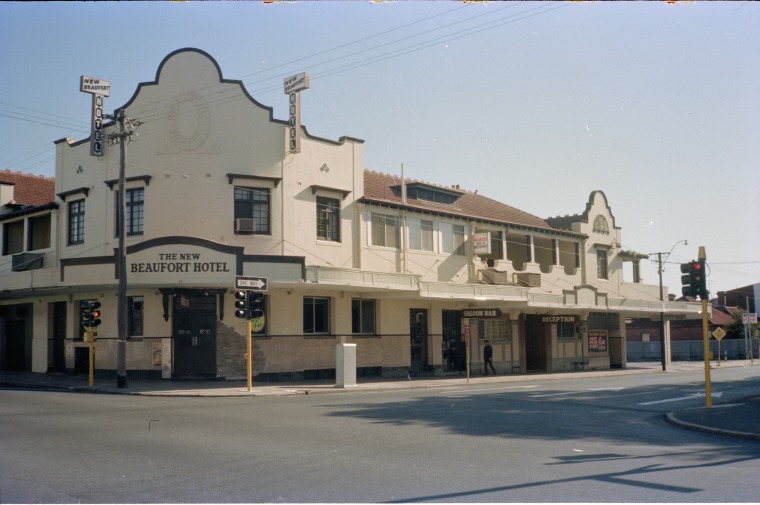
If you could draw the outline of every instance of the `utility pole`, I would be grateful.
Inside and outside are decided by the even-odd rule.
[[[666,262],[670,255],[677,245],[681,244],[688,245],[688,240],[681,240],[676,242],[668,253],[659,252],[653,253],[658,255],[659,292],[659,297],[662,304],[660,315],[660,346],[662,371],[667,371],[666,346],[665,337],[665,312],[664,299],[663,280],[662,276],[663,272],[663,262],[665,261]],[[666,254],[665,260],[663,261],[662,254]]]
[[[658,252],[659,291],[660,300],[663,305],[660,314],[660,341],[661,361],[662,371],[666,371],[667,369],[666,351],[665,340],[665,319],[664,302],[663,281],[662,276],[663,272],[662,261],[662,252]]]
[[[130,120],[129,131],[125,125],[125,109],[118,109],[115,113],[115,118],[119,125],[119,132],[111,135],[108,141],[120,144],[120,161],[118,191],[118,228],[119,232],[117,257],[118,271],[118,302],[117,309],[118,331],[117,356],[117,387],[122,388],[127,387],[126,367],[126,344],[128,329],[127,276],[125,239],[126,235],[126,192],[125,188],[126,182],[126,144],[135,133],[134,125]]]

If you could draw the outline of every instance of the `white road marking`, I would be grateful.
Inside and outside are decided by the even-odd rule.
[[[639,403],[638,405],[644,406],[685,400],[698,398],[707,396],[703,391],[702,393],[697,393],[681,397],[671,398],[661,400]],[[723,392],[711,393],[711,397],[715,397],[720,398]]]
[[[551,393],[536,395],[531,395],[531,398],[537,398],[559,396],[565,396],[569,395],[582,394],[590,392],[618,391],[625,389],[624,387],[616,387],[614,388],[598,388],[582,390],[577,390],[568,392],[556,393]]]

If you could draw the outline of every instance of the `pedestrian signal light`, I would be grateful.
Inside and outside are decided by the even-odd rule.
[[[248,291],[236,291],[235,294],[235,317],[247,319],[249,317],[248,298]]]

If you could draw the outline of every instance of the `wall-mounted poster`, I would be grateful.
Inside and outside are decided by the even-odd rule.
[[[608,334],[607,330],[588,330],[588,334],[589,352],[607,352],[608,350],[607,344]]]

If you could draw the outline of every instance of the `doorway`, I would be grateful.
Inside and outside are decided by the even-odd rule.
[[[525,333],[526,367],[528,372],[535,371],[548,371],[549,354],[551,333],[551,326],[542,322],[540,316],[526,316]]]
[[[466,351],[462,333],[462,312],[458,310],[442,310],[442,363],[446,371],[465,371],[466,365]]]
[[[53,305],[53,336],[52,363],[49,363],[49,367],[52,371],[61,372],[65,371],[66,364],[65,361],[65,342],[66,332],[67,302],[55,302]]]
[[[26,357],[27,353],[26,344],[26,320],[17,319],[15,320],[7,320],[5,323],[5,338],[3,344],[3,358],[2,369],[16,371],[28,371],[32,368],[26,366]]]
[[[426,309],[410,309],[410,348],[411,354],[410,373],[419,373],[428,370],[428,352],[427,345],[428,337],[427,322],[428,318]]]
[[[216,296],[200,294],[175,294],[173,308],[173,316],[174,366],[173,375],[177,377],[207,377],[216,375]]]

